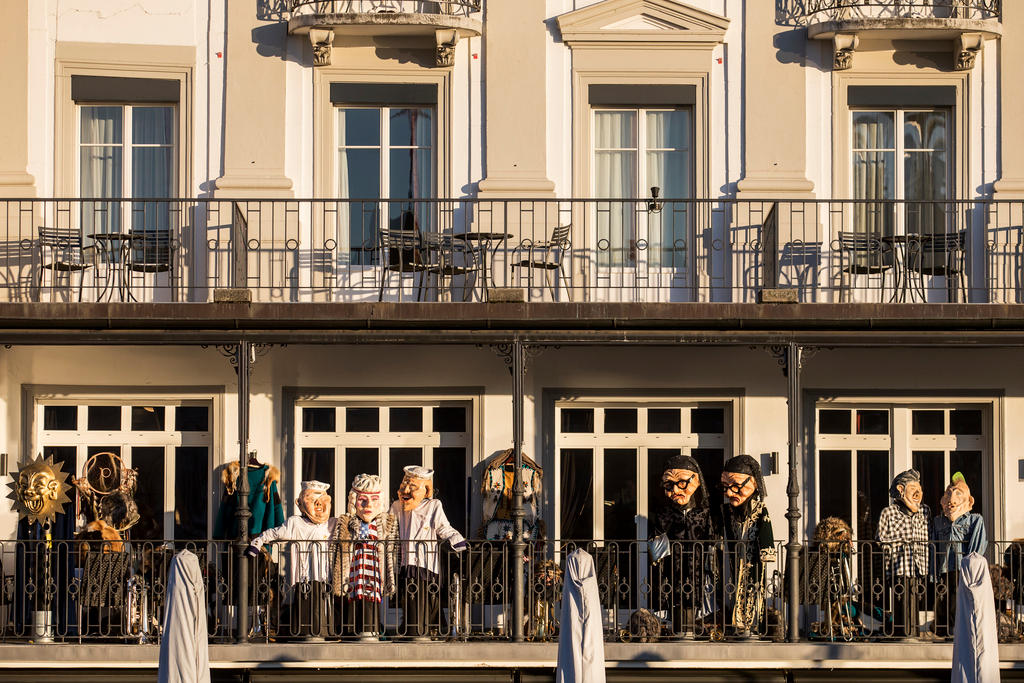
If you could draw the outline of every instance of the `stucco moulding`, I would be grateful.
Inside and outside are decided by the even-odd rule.
[[[897,18],[887,17],[885,18],[856,18],[832,20],[809,24],[807,28],[809,39],[832,40],[836,34],[856,34],[862,38],[878,38],[908,40],[932,40],[953,39],[964,33],[980,33],[986,38],[994,38],[1002,35],[1002,24],[996,20],[919,17]]]
[[[481,35],[482,25],[480,21],[470,17],[439,14],[407,13],[304,13],[291,16],[288,22],[288,33],[295,35],[302,35],[316,29],[333,31],[335,35],[380,36],[434,36],[437,30],[455,30],[460,38],[472,37]]]
[[[713,46],[722,43],[730,22],[728,18],[673,0],[605,0],[599,3],[559,16],[557,20],[563,41],[569,44],[594,43],[626,43],[677,44],[681,47]]]

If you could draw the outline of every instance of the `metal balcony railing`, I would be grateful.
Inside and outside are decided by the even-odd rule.
[[[343,14],[354,13],[381,14],[437,14],[453,16],[467,16],[481,10],[481,0],[289,0],[289,11],[293,14]]]
[[[0,300],[12,302],[72,301],[207,302],[218,288],[243,288],[260,302],[487,301],[496,287],[521,289],[527,301],[594,302],[756,302],[765,290],[786,290],[786,296],[801,302],[1024,303],[1024,202],[999,201],[574,199],[486,200],[467,198],[377,201],[324,199],[8,200],[0,201]]]
[[[558,640],[565,558],[578,547],[594,556],[604,637],[608,642],[654,642],[685,639],[720,641],[757,639],[776,642],[786,638],[789,611],[798,609],[801,641],[860,642],[922,636],[939,641],[951,638],[955,616],[956,571],[944,572],[935,558],[958,555],[960,546],[933,541],[910,548],[876,542],[805,544],[799,556],[797,596],[784,589],[788,568],[782,540],[775,543],[775,559],[759,564],[743,563],[762,549],[726,541],[671,542],[668,555],[655,562],[647,541],[586,541],[531,541],[522,564],[514,567],[509,541],[471,541],[467,550],[456,554],[445,544],[417,543],[423,557],[436,556],[438,572],[402,572],[402,542],[287,542],[275,544],[255,558],[241,559],[229,541],[12,541],[0,542],[0,642],[46,642],[159,641],[165,617],[170,562],[175,553],[186,548],[197,554],[205,583],[207,629],[212,643],[234,640],[239,608],[249,609],[252,642],[279,642],[322,636],[344,640],[419,637],[440,640],[509,640],[514,611],[521,607],[525,638],[538,641]],[[1024,625],[1024,542],[990,542],[988,549],[1000,640],[1020,642]],[[395,592],[390,594],[391,578],[382,579],[382,603],[353,604],[349,574],[340,563],[355,546],[374,553],[384,577],[395,571]],[[241,600],[236,579],[240,562],[247,562],[251,579],[246,600]],[[516,572],[524,575],[524,603],[518,607],[512,597]],[[907,552],[922,559],[919,568],[910,570],[893,559]],[[289,576],[312,576],[292,583]]]
[[[795,17],[802,17],[810,23],[854,19],[874,19],[878,18],[903,19],[923,18],[977,20],[1000,20],[1002,15],[1002,0],[808,0],[793,4],[792,13]]]

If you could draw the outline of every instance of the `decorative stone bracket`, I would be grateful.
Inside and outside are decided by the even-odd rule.
[[[309,36],[313,53],[313,66],[331,66],[331,51],[334,38],[334,31],[327,29],[310,29]]]
[[[981,33],[962,33],[956,39],[954,45],[954,69],[958,71],[968,71],[974,68],[977,55],[983,48],[984,39]]]
[[[440,29],[435,31],[436,45],[436,66],[441,67],[454,67],[455,51],[459,38],[459,32],[454,29]]]
[[[853,63],[853,53],[859,45],[859,37],[855,34],[841,34],[837,33],[833,38],[833,70],[838,71],[851,69]]]

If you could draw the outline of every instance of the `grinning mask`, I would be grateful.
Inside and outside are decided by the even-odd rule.
[[[915,481],[908,481],[907,483],[897,485],[897,490],[900,494],[900,498],[909,510],[914,514],[919,511],[923,495],[923,490],[919,482]]]
[[[359,517],[363,522],[369,522],[384,512],[387,502],[384,497],[380,477],[376,475],[360,474],[355,477],[348,498],[347,514]]]
[[[403,511],[409,512],[417,508],[424,500],[433,496],[433,470],[417,466],[408,466],[404,468],[405,475],[397,491],[398,498],[401,502]]]
[[[326,522],[330,516],[332,498],[327,493],[329,485],[321,482],[305,481],[301,485],[302,489],[299,495],[297,503],[302,514],[315,523],[320,524]]]
[[[940,501],[943,515],[952,522],[969,512],[973,506],[975,500],[971,495],[970,490],[962,474],[958,472],[953,477],[951,482],[947,487]]]

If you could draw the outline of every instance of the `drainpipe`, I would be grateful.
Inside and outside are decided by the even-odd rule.
[[[789,433],[788,482],[787,486],[788,508],[785,515],[789,525],[786,551],[787,611],[788,615],[787,630],[787,641],[792,642],[799,642],[799,587],[800,575],[799,568],[801,547],[799,536],[799,521],[801,517],[799,502],[800,487],[799,480],[802,426],[802,417],[800,380],[801,348],[792,342],[788,345],[786,362],[788,385],[788,429]]]
[[[235,352],[235,359],[238,382],[238,432],[239,454],[238,504],[236,512],[238,535],[235,545],[238,559],[237,565],[238,609],[236,643],[248,642],[249,625],[249,559],[245,552],[249,544],[249,521],[252,516],[248,503],[249,488],[248,475],[248,458],[250,391],[249,384],[252,360],[252,343],[247,341],[240,341]]]
[[[513,521],[512,564],[513,583],[512,628],[512,637],[515,642],[524,642],[524,611],[525,583],[524,570],[525,542],[523,538],[523,522],[525,517],[522,469],[522,455],[524,408],[525,354],[523,343],[517,339],[513,342],[512,355],[512,368],[513,384],[512,391],[513,413],[513,432],[514,474],[512,512]]]

